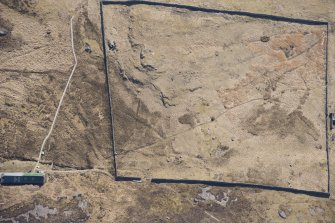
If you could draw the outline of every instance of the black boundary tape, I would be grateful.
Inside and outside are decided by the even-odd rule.
[[[328,54],[329,40],[328,42],[329,36],[329,23],[327,23],[326,39],[325,66],[326,64],[325,81],[325,86],[326,84],[325,93],[325,118],[326,124],[325,122],[326,138],[326,148],[327,166],[327,173],[328,183],[327,190],[329,194],[330,192],[330,169],[329,150],[329,142],[328,129],[329,129],[328,125],[329,121],[328,102]]]
[[[135,182],[141,181],[141,178],[140,177],[136,177],[122,176],[118,176],[114,178],[116,179],[114,180],[119,181],[137,181]]]
[[[153,183],[157,183],[158,184],[162,183],[185,184],[199,184],[211,186],[230,187],[234,187],[251,188],[269,190],[288,192],[299,194],[303,194],[312,196],[319,197],[329,198],[330,194],[328,192],[312,191],[298,189],[285,187],[266,185],[259,184],[230,182],[216,181],[194,180],[174,179],[170,179],[154,178],[150,181]]]
[[[258,184],[244,183],[240,183],[217,181],[196,180],[176,179],[171,179],[155,178],[151,179],[151,183],[158,183],[193,184],[200,184],[212,186],[231,187],[253,188],[260,189],[287,192],[298,194],[303,194],[317,197],[330,198],[330,167],[329,160],[328,137],[328,44],[329,22],[310,20],[293,18],[248,12],[212,9],[177,4],[135,0],[133,1],[101,1],[100,4],[101,28],[102,32],[102,37],[104,60],[104,66],[108,97],[109,97],[109,107],[110,109],[109,114],[111,126],[112,148],[112,153],[114,161],[114,175],[116,181],[141,181],[141,178],[137,177],[118,176],[117,171],[116,155],[115,142],[112,99],[109,82],[109,75],[107,53],[106,49],[105,36],[103,12],[103,5],[113,4],[114,5],[124,5],[128,6],[137,5],[146,5],[155,6],[172,7],[186,9],[192,11],[198,11],[212,13],[223,13],[231,15],[235,15],[279,21],[311,25],[327,25],[326,60],[326,72],[325,76],[326,88],[326,103],[325,107],[326,121],[326,143],[327,165],[328,183],[327,192],[305,190],[286,187],[274,186]]]
[[[114,171],[114,177],[117,178],[117,165],[116,160],[115,141],[114,129],[113,110],[112,99],[111,95],[110,86],[109,74],[108,63],[107,55],[105,37],[104,22],[103,9],[103,5],[101,1],[100,4],[100,15],[101,21],[102,41],[103,48],[104,62],[104,67],[106,84],[106,88],[108,97],[109,109],[109,116],[111,127],[111,132],[112,146],[111,144],[112,150],[113,161]]]
[[[116,5],[124,5],[128,6],[137,5],[147,5],[154,6],[171,7],[185,9],[192,11],[197,11],[211,13],[222,13],[232,15],[246,16],[256,18],[266,19],[269,20],[289,22],[310,25],[326,25],[329,23],[328,22],[312,20],[285,17],[258,13],[254,13],[241,11],[225,10],[213,9],[194,6],[171,3],[168,3],[148,1],[133,0],[129,1],[111,1],[105,0],[101,2],[105,5],[111,4]]]

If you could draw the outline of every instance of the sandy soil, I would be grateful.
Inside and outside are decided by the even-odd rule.
[[[185,10],[142,6],[131,7],[108,6],[104,9],[107,40],[115,41],[116,49],[108,49],[111,83],[115,113],[116,143],[119,170],[122,175],[134,175],[146,178],[165,177],[253,182],[295,187],[322,191],[326,189],[324,101],[324,31],[323,27],[274,22],[243,17],[191,12]],[[335,203],[333,195],[326,199],[281,192],[250,189],[210,187],[199,185],[156,185],[146,181],[139,183],[115,182],[111,175],[113,171],[108,107],[101,40],[99,6],[97,1],[0,0],[0,31],[7,31],[0,39],[0,171],[28,171],[33,168],[43,139],[49,128],[59,99],[73,65],[70,36],[70,17],[75,16],[75,45],[78,58],[78,67],[63,106],[54,132],[43,157],[41,168],[48,172],[45,186],[0,187],[0,222],[255,222],[335,222]],[[175,2],[213,8],[230,9],[330,21],[330,52],[334,52],[335,32],[333,21],[335,6],[333,1],[310,0],[304,1],[198,1],[180,0]],[[334,112],[334,78],[329,76],[329,111]],[[329,53],[329,75],[335,72],[334,54]],[[334,134],[331,130],[329,134],[331,168],[334,163],[332,151]],[[331,195],[335,187],[331,183]],[[335,176],[331,170],[331,180]],[[91,53],[85,51],[89,46]]]

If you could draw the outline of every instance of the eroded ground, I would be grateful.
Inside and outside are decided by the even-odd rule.
[[[202,176],[217,179],[241,180],[298,186],[304,179],[306,188],[324,189],[324,175],[320,175],[320,183],[315,182],[315,172],[325,170],[318,165],[323,163],[324,145],[322,118],[317,115],[323,111],[323,81],[324,29],[320,27],[277,23],[237,17],[191,13],[183,10],[142,7],[107,7],[104,12],[109,36],[116,44],[117,51],[109,50],[112,83],[118,131],[122,125],[121,120],[130,126],[117,132],[120,170],[148,177],[172,174]],[[202,222],[335,222],[335,206],[333,195],[328,199],[271,191],[247,189],[165,184],[115,182],[112,176],[111,143],[101,41],[99,7],[97,1],[0,0],[0,32],[6,31],[0,38],[0,171],[28,171],[33,168],[43,139],[49,128],[59,99],[74,62],[71,50],[70,31],[70,17],[74,15],[74,36],[78,65],[55,128],[42,160],[41,169],[48,172],[45,186],[0,187],[0,222]],[[176,2],[214,8],[231,9],[330,21],[334,21],[334,1],[307,0],[302,2],[290,1],[193,1],[181,0]],[[264,140],[268,136],[281,139],[270,144],[281,148],[281,152],[271,149],[271,162],[265,162],[268,149]],[[334,80],[330,74],[329,110],[334,112]],[[334,55],[329,53],[329,74],[335,73]],[[330,53],[334,48],[334,25],[330,24]],[[203,167],[208,160],[208,167],[225,175],[209,175]],[[134,145],[155,144],[159,140],[159,144],[136,151]],[[253,147],[257,138],[262,146],[259,152]],[[242,147],[249,142],[249,154]],[[244,161],[246,155],[250,155],[250,163]],[[189,169],[187,165],[198,169],[198,173]],[[335,164],[330,150],[331,167]],[[236,171],[231,172],[231,164],[235,165]],[[297,156],[284,157],[288,152]],[[149,82],[160,88],[149,87]],[[241,159],[241,165],[236,165],[237,159]],[[286,47],[293,42],[294,48]],[[330,140],[335,138],[330,131]],[[151,152],[154,146],[158,153]],[[204,34],[206,29],[212,36]],[[92,52],[86,52],[88,45]],[[238,133],[233,139],[231,133]],[[335,176],[331,170],[331,180]],[[334,188],[331,183],[331,195]],[[330,141],[331,150],[334,143]],[[285,143],[289,148],[283,149]]]
[[[165,7],[143,6],[105,6],[106,36],[111,43],[115,41],[116,49],[111,50],[110,57],[112,85],[116,128],[115,129],[118,169],[121,175],[162,178],[195,179],[259,183],[325,191],[327,187],[325,139],[325,54],[326,26],[316,26],[273,21],[221,14],[204,13]]]

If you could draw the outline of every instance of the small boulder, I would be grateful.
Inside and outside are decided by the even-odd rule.
[[[90,46],[88,45],[86,45],[84,49],[86,51],[84,52],[91,53],[92,51],[92,50]]]
[[[286,219],[287,217],[287,216],[285,212],[286,211],[280,210],[279,209],[278,213],[281,218]]]
[[[0,37],[6,36],[8,33],[8,31],[4,29],[1,29],[0,27]]]
[[[109,49],[113,51],[116,50],[116,43],[113,41],[109,40],[108,43],[108,45]]]

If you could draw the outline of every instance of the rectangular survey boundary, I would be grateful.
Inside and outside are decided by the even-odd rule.
[[[117,166],[115,142],[113,111],[113,105],[111,96],[109,74],[108,62],[106,46],[104,25],[103,6],[106,5],[122,5],[127,6],[140,5],[159,6],[164,7],[185,9],[191,11],[197,11],[211,13],[216,13],[234,15],[245,16],[255,18],[266,19],[274,21],[280,21],[292,23],[296,23],[310,25],[322,25],[326,26],[326,42],[325,63],[326,67],[325,78],[325,117],[326,139],[327,176],[327,192],[306,190],[287,187],[283,187],[271,185],[257,184],[237,182],[211,181],[203,180],[174,179],[156,178],[151,179],[151,183],[166,183],[199,184],[214,186],[231,187],[235,187],[254,188],[268,190],[280,191],[319,197],[330,198],[330,175],[329,152],[329,139],[328,132],[329,128],[328,123],[329,123],[328,116],[329,118],[328,109],[328,67],[329,23],[324,21],[311,20],[296,18],[292,18],[272,15],[255,13],[241,11],[223,10],[198,7],[194,6],[171,3],[167,3],[148,1],[140,1],[136,0],[124,1],[100,0],[100,8],[101,26],[103,50],[104,62],[104,67],[109,107],[109,115],[111,127],[112,152],[115,181],[141,181],[141,177],[123,176],[119,176],[117,170]]]

